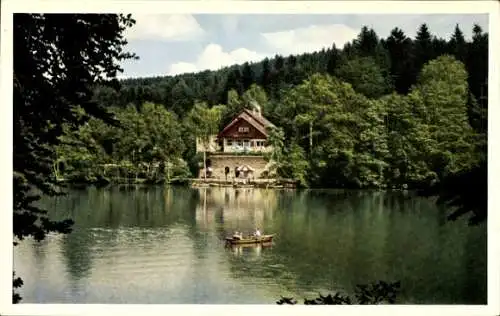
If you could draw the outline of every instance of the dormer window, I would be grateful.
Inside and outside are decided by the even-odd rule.
[[[239,127],[238,130],[238,132],[243,133],[248,133],[249,131],[249,127]]]

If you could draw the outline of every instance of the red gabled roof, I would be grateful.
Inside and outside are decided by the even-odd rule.
[[[261,115],[254,114],[253,112],[247,109],[245,109],[237,115],[216,137],[220,137],[226,131],[231,127],[242,119],[246,121],[253,126],[260,132],[266,136],[268,136],[267,129],[269,127],[273,127],[275,126]]]
[[[251,111],[247,109],[244,109],[243,112],[245,112],[251,116],[257,121],[265,127],[265,128],[270,127],[274,127],[276,126],[269,121],[263,116],[261,115],[255,114]]]

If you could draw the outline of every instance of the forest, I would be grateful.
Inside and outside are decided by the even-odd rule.
[[[311,187],[395,188],[430,188],[426,194],[439,196],[441,200],[458,207],[450,217],[455,218],[471,211],[475,214],[471,222],[485,221],[487,213],[487,184],[488,34],[475,24],[471,40],[466,40],[458,25],[448,41],[434,36],[425,24],[420,26],[415,39],[409,38],[397,27],[384,39],[367,27],[362,28],[357,38],[341,48],[332,47],[318,52],[286,57],[280,56],[257,63],[231,66],[223,69],[169,77],[128,79],[120,82],[113,80],[121,69],[119,62],[135,58],[135,54],[125,50],[127,42],[123,32],[136,23],[131,15],[99,14],[16,14],[13,23],[13,225],[14,245],[28,236],[40,241],[50,232],[69,233],[72,229],[73,220],[52,221],[45,210],[36,205],[41,195],[59,195],[59,180],[97,182],[114,177],[145,177],[153,181],[172,180],[197,175],[201,157],[195,153],[195,137],[205,139],[244,107],[255,101],[260,104],[266,117],[279,128],[272,131],[270,140],[275,149],[268,158],[275,162],[275,170],[278,176],[297,179],[301,185]],[[13,303],[20,302],[21,296],[16,291],[24,282],[13,273]]]
[[[285,57],[278,55],[260,62],[235,65],[218,70],[170,76],[121,80],[119,89],[97,85],[93,87],[95,101],[108,110],[121,122],[119,127],[106,124],[98,119],[93,119],[75,131],[67,126],[56,151],[53,168],[55,177],[75,181],[96,181],[112,177],[141,177],[156,181],[195,177],[203,159],[195,151],[195,139],[214,133],[242,109],[255,101],[261,106],[264,116],[279,127],[271,133],[270,141],[274,148],[271,157],[278,176],[295,179],[304,187],[355,188],[413,188],[426,187],[446,177],[475,167],[486,161],[487,130],[488,34],[477,25],[473,27],[471,40],[467,40],[457,24],[448,40],[434,36],[426,24],[422,24],[413,40],[396,26],[387,38],[380,38],[373,29],[364,26],[357,37],[342,48],[332,47],[315,52]]]

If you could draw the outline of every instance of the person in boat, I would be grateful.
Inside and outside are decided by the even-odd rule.
[[[242,234],[241,232],[235,231],[233,235],[233,239],[240,240],[242,239]]]
[[[254,233],[254,236],[258,238],[261,237],[261,233],[259,229],[260,228],[257,228]]]

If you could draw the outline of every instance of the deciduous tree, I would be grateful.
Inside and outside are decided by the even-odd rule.
[[[74,130],[91,116],[102,118],[109,122],[113,122],[112,118],[93,98],[93,88],[97,85],[116,85],[117,81],[110,80],[121,70],[118,62],[135,56],[123,51],[123,46],[127,43],[123,36],[125,29],[132,26],[134,22],[130,15],[102,14],[15,14],[13,25],[14,77],[13,136],[14,228],[14,236],[19,240],[31,235],[37,240],[43,239],[48,232],[69,232],[72,221],[55,222],[48,219],[45,211],[32,205],[39,197],[32,193],[35,188],[46,194],[56,194],[55,179],[51,176],[53,171],[54,145],[59,144],[65,122]],[[85,110],[86,115],[80,117],[72,110],[78,105]],[[15,302],[20,296],[14,296]],[[20,285],[16,281],[13,286]]]
[[[220,121],[225,110],[225,106],[221,105],[215,106],[209,109],[205,103],[196,103],[190,113],[188,114],[187,121],[190,127],[194,132],[195,136],[199,139],[202,144],[204,149],[203,153],[204,173],[204,177],[206,180],[207,168],[206,161],[207,163],[206,153],[213,136],[217,133]]]

